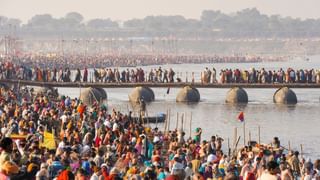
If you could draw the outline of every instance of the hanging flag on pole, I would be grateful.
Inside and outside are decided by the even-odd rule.
[[[241,122],[244,122],[244,113],[241,111],[238,116],[238,120]]]
[[[238,116],[238,120],[242,123],[243,123],[243,132],[244,146],[246,145],[246,131],[244,117],[244,112],[241,111]]]

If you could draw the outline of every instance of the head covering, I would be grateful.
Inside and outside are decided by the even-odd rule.
[[[83,161],[82,164],[82,170],[83,168],[86,172],[87,173],[89,174],[91,170],[90,165],[91,164],[87,161]]]
[[[110,175],[115,174],[119,174],[120,173],[118,169],[115,167],[113,167],[110,172]]]
[[[103,167],[107,168],[107,164],[106,163],[102,163],[104,164],[101,164],[101,169]]]
[[[27,168],[27,172],[29,172],[29,173],[33,171],[34,169],[38,168],[38,165],[34,163],[30,163]]]
[[[19,167],[15,164],[9,161],[6,161],[2,166],[1,171],[5,174],[7,175],[16,174],[19,172]]]

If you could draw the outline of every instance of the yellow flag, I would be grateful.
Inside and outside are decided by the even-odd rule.
[[[44,138],[42,143],[40,143],[41,148],[42,147],[45,147],[49,149],[56,149],[56,145],[55,141],[54,136],[53,134],[46,131],[44,133]]]

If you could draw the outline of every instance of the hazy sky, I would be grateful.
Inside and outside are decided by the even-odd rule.
[[[220,10],[226,13],[232,13],[247,8],[256,7],[261,12],[265,14],[278,14],[285,16],[299,17],[304,19],[307,18],[320,18],[320,0],[0,0],[0,15],[22,19],[25,22],[36,14],[40,14],[47,13],[51,14],[55,17],[62,17],[67,13],[73,11],[79,12],[84,16],[86,20],[94,18],[110,18],[114,20],[125,20],[133,18],[142,18],[148,15],[182,15],[188,18],[200,19],[199,18],[203,9]]]

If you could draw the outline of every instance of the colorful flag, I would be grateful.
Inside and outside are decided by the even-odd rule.
[[[40,146],[43,147],[50,149],[56,149],[56,145],[55,141],[54,136],[53,134],[46,131],[45,130],[44,135],[43,142],[40,142]]]
[[[241,111],[238,116],[238,120],[241,122],[244,122],[244,113]]]

